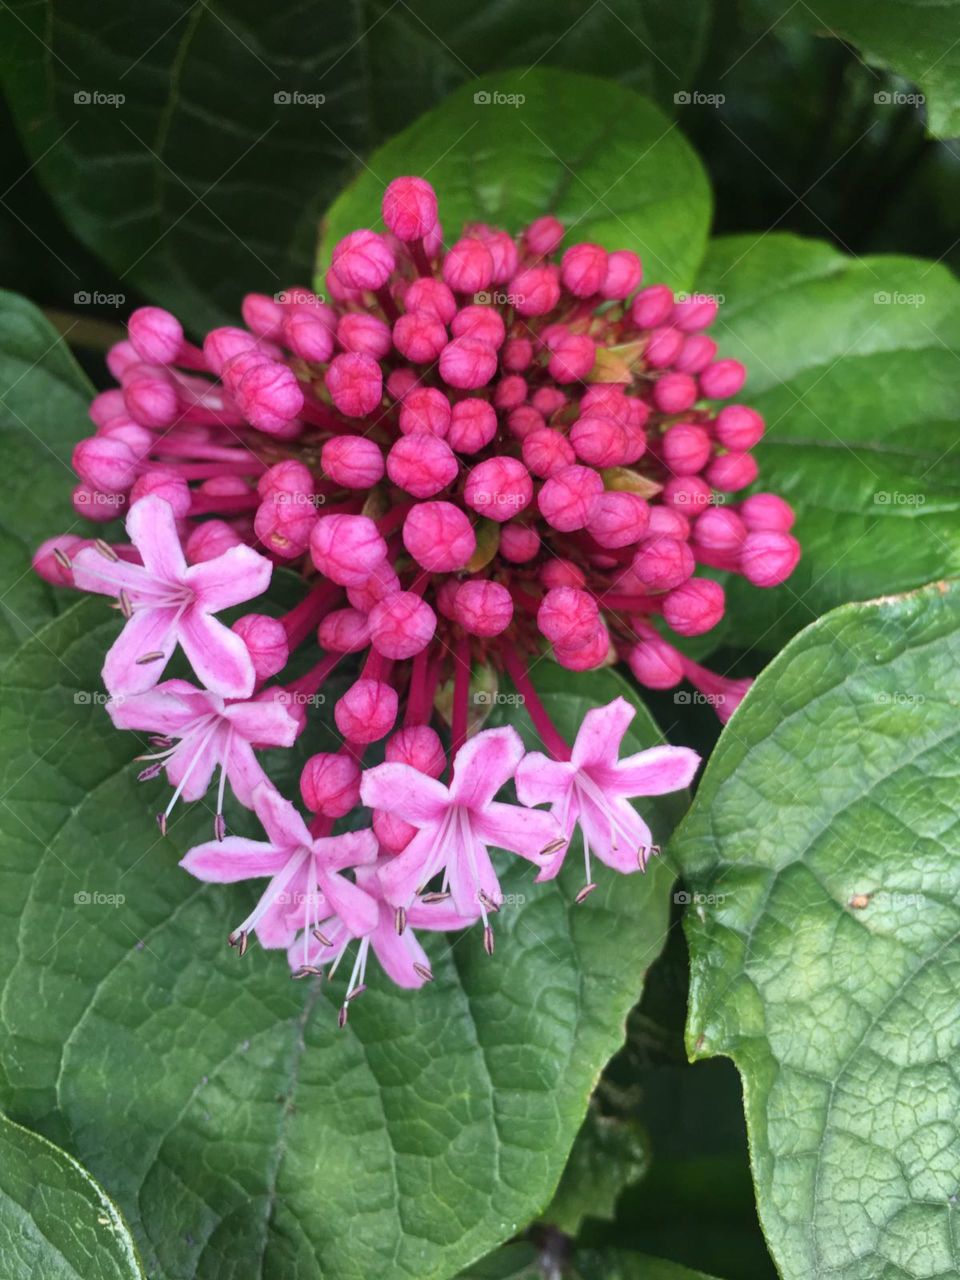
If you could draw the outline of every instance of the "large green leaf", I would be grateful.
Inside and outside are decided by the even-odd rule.
[[[763,24],[799,24],[822,34],[836,36],[857,45],[867,62],[889,67],[919,85],[927,97],[926,108],[931,131],[947,138],[960,134],[960,42],[956,39],[960,22],[960,5],[954,0],[871,0],[867,5],[860,0],[818,0],[815,6],[783,0],[749,0],[749,7],[758,11]],[[896,99],[890,93],[877,104],[888,108],[896,106]]]
[[[251,5],[243,0],[179,7],[157,0],[130,5],[114,0],[77,0],[68,6],[49,0],[14,0],[0,8],[0,68],[18,124],[37,170],[76,235],[106,260],[119,278],[178,310],[196,329],[236,314],[240,297],[248,288],[273,293],[307,275],[316,219],[374,143],[405,125],[459,82],[528,60],[606,72],[670,98],[690,77],[702,45],[709,0],[613,0],[586,13],[575,0],[511,1],[470,11],[430,0],[368,6],[337,3]],[[107,283],[95,278],[76,281],[76,289],[102,293]]]
[[[64,531],[87,535],[92,526],[74,516],[69,497],[76,480],[70,464],[72,446],[92,429],[85,414],[92,394],[85,378],[71,356],[66,343],[31,304],[13,294],[0,292],[0,444],[3,460],[4,499],[0,513],[0,655],[6,655],[60,608],[69,597],[50,588],[31,571],[29,558],[42,539]]]
[[[572,904],[583,873],[575,864],[557,884],[532,886],[532,869],[516,860],[504,876],[504,892],[515,897],[497,919],[497,954],[487,958],[475,933],[432,941],[436,983],[419,994],[397,992],[376,976],[341,1033],[334,1015],[343,990],[290,982],[284,957],[252,949],[240,964],[224,939],[254,899],[252,887],[199,886],[175,866],[181,850],[211,829],[207,806],[187,809],[164,841],[151,818],[165,789],[158,783],[134,784],[131,759],[141,744],[111,729],[94,696],[103,652],[117,625],[94,600],[64,613],[18,652],[4,674],[0,825],[3,881],[0,969],[4,975],[1,1091],[13,1116],[37,1125],[86,1163],[125,1209],[151,1277],[267,1277],[342,1280],[446,1277],[513,1234],[543,1208],[555,1188],[600,1068],[623,1040],[625,1015],[640,993],[643,974],[663,943],[671,872],[660,862],[646,876],[608,877],[584,905]],[[588,706],[631,690],[610,671],[576,679],[556,671],[543,675],[544,697],[567,735]],[[684,801],[675,795],[646,806],[660,840]],[[630,742],[635,749],[658,737],[642,708]]]
[[[590,1250],[575,1250],[572,1260],[562,1259],[562,1274],[570,1280],[712,1280],[705,1273],[691,1270],[676,1263],[642,1254],[621,1250]],[[518,1243],[505,1246],[458,1276],[456,1280],[551,1280],[559,1274],[554,1260],[548,1255],[544,1258],[532,1244]]]
[[[613,1220],[618,1197],[625,1188],[641,1178],[648,1166],[649,1156],[644,1130],[635,1117],[604,1114],[592,1103],[583,1125],[578,1133],[553,1200],[542,1216],[544,1221],[571,1235],[576,1235],[587,1218]]]
[[[4,1280],[135,1280],[142,1280],[143,1276],[127,1226],[105,1192],[74,1159],[43,1138],[0,1116],[0,1243]]]
[[[542,68],[503,73],[467,84],[374,153],[353,184],[334,202],[325,219],[319,259],[324,266],[336,241],[355,227],[378,225],[384,184],[399,173],[426,174],[440,193],[440,214],[450,243],[466,220],[489,221],[515,232],[539,214],[552,213],[568,224],[571,238],[636,250],[644,259],[647,278],[689,288],[703,253],[711,212],[710,192],[701,165],[677,127],[651,103],[613,82]]]
[[[756,453],[761,468],[757,488],[781,493],[796,507],[803,558],[787,585],[762,592],[739,579],[730,584],[729,623],[724,639],[775,650],[783,639],[835,605],[913,587],[960,569],[960,468],[956,451],[960,419],[957,376],[960,356],[960,286],[946,269],[917,259],[895,257],[847,258],[826,244],[782,235],[722,238],[713,242],[701,276],[703,290],[725,296],[716,329],[724,353],[742,359],[750,371],[744,398],[764,413],[769,429]]]
[[[690,812],[669,849],[685,868],[693,898],[686,920],[693,964],[687,1046],[693,1056],[730,1055],[742,1074],[759,1213],[784,1280],[834,1275],[849,1280],[944,1280],[960,1267],[954,1219],[959,1161],[956,995],[960,960],[960,786],[960,584],[954,582],[838,609],[797,637],[763,673],[725,731]]]

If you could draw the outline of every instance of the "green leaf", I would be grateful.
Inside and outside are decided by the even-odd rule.
[[[614,1217],[618,1197],[625,1188],[638,1180],[647,1169],[648,1155],[643,1127],[633,1118],[602,1114],[592,1103],[584,1123],[576,1138],[554,1198],[542,1216],[544,1220],[570,1235],[576,1235],[587,1217],[610,1220]]]
[[[459,88],[439,106],[377,150],[353,184],[333,203],[324,221],[319,260],[325,266],[335,243],[354,227],[380,225],[380,203],[385,183],[400,173],[424,173],[439,191],[441,219],[451,244],[465,221],[487,221],[515,232],[537,216],[550,212],[566,223],[572,238],[640,252],[648,279],[688,288],[702,257],[711,214],[710,192],[701,164],[677,127],[647,100],[614,83],[540,67],[477,80]]]
[[[835,605],[917,586],[960,569],[960,477],[955,452],[960,413],[956,391],[960,329],[960,286],[945,268],[917,259],[895,257],[847,258],[826,244],[782,235],[731,237],[712,242],[699,287],[725,297],[716,328],[723,354],[742,359],[749,371],[744,399],[765,414],[768,432],[755,451],[761,472],[756,488],[781,494],[795,506],[803,558],[790,580],[779,589],[759,590],[739,579],[730,582],[726,641],[775,650],[785,638]]]
[[[0,1254],[4,1258],[4,1280],[142,1280],[143,1276],[129,1232],[117,1208],[79,1163],[49,1142],[0,1115]]]
[[[687,1047],[693,1056],[729,1055],[742,1073],[753,1170],[762,1225],[784,1280],[843,1275],[844,1280],[929,1280],[956,1274],[960,1260],[954,1218],[960,1150],[955,1121],[958,1108],[956,990],[959,967],[960,743],[960,584],[954,582],[838,609],[801,634],[765,670],[725,731],[670,851],[684,865],[693,899],[685,918],[693,965]]]
[[[612,1],[585,12],[575,0],[513,0],[472,11],[430,0],[365,8],[324,2],[304,7],[287,0],[265,9],[236,2],[200,4],[174,12],[159,0],[142,0],[135,9],[116,0],[75,0],[68,13],[51,0],[16,0],[0,7],[0,73],[26,148],[67,223],[83,242],[109,263],[117,277],[174,309],[197,330],[236,316],[241,294],[251,288],[272,294],[307,275],[317,216],[376,142],[406,125],[456,84],[492,72],[496,88],[510,77],[500,69],[529,59],[611,74],[670,99],[689,80],[703,47],[709,0]],[[106,280],[76,279],[77,291],[104,292]],[[638,155],[631,151],[611,178],[619,178]]]
[[[543,1274],[539,1266],[537,1249],[531,1244],[522,1242],[506,1245],[459,1273],[456,1280],[543,1280]]]
[[[804,4],[789,4],[784,0],[749,0],[765,26],[772,23],[801,24],[821,35],[832,35],[857,45],[867,63],[891,68],[919,86],[928,99],[926,106],[930,131],[943,137],[955,137],[960,131],[960,47],[957,40],[960,6],[955,0],[931,3],[927,0],[875,0],[865,5],[856,0],[819,0],[815,8]],[[897,102],[890,95],[877,104],[892,109]]]
[[[695,1271],[676,1263],[642,1254],[618,1250],[584,1250],[577,1252],[575,1262],[575,1280],[713,1280],[703,1272]]]
[[[584,905],[573,905],[583,872],[575,863],[557,883],[533,887],[533,868],[514,858],[502,878],[508,904],[497,918],[497,954],[486,957],[478,933],[428,940],[437,981],[421,993],[399,993],[375,974],[342,1033],[335,1024],[344,978],[316,987],[290,982],[284,955],[252,949],[240,963],[225,936],[249,910],[257,890],[196,884],[175,863],[187,845],[210,834],[211,812],[205,804],[183,808],[165,841],[152,821],[165,787],[133,782],[138,738],[113,731],[95,696],[102,655],[118,625],[101,601],[85,601],[50,624],[8,663],[3,680],[0,833],[3,883],[0,970],[3,975],[0,1093],[15,1117],[38,1125],[85,1163],[124,1208],[152,1278],[299,1275],[326,1280],[441,1280],[503,1241],[543,1209],[556,1185],[600,1068],[623,1040],[625,1017],[664,938],[671,873],[660,861],[643,876],[607,877]],[[614,673],[600,671],[576,680],[557,671],[544,695],[566,735],[589,705],[631,691]],[[684,800],[670,795],[644,806],[661,842]],[[634,750],[659,736],[641,707],[629,741]],[[310,714],[321,726],[330,704]]]
[[[34,306],[18,296],[0,291],[0,441],[3,453],[4,500],[0,514],[0,655],[4,657],[60,609],[70,597],[48,586],[33,573],[28,560],[40,542],[56,533],[67,532],[89,536],[93,526],[75,516],[69,499],[76,480],[69,461],[74,443],[92,430],[86,415],[92,391],[61,337]]]

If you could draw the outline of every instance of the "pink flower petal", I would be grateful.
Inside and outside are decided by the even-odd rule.
[[[700,756],[691,749],[664,745],[640,752],[624,759],[613,769],[611,778],[606,784],[611,793],[623,796],[659,795],[681,789],[690,784],[700,763]]]
[[[126,529],[150,574],[167,582],[178,583],[183,580],[187,567],[176,526],[174,512],[169,503],[154,495],[148,495],[133,504],[126,518]]]
[[[372,831],[368,828],[356,831],[347,832],[337,836],[317,839],[313,844],[314,852],[319,866],[332,871],[337,871],[356,866],[371,865],[376,862],[378,855],[378,843]]]
[[[184,581],[193,590],[195,601],[204,612],[214,613],[252,599],[262,594],[269,588],[272,572],[272,563],[252,548],[243,544],[231,548],[216,558],[196,564],[185,570]]]
[[[475,904],[475,910],[471,916],[463,916],[458,913],[455,906],[450,900],[426,903],[416,899],[407,910],[407,920],[409,925],[415,929],[439,932],[457,931],[470,927],[479,917],[479,904]]]
[[[589,843],[591,853],[616,871],[629,874],[641,870],[639,858],[640,851],[649,849],[652,843],[652,835],[648,826],[629,802],[623,799],[609,799],[610,813],[604,813],[590,797],[583,797],[579,823]],[[611,813],[617,826],[612,830]]]
[[[449,793],[444,785],[408,765],[400,763],[386,763],[366,770],[361,778],[361,799],[366,806],[385,810],[420,828],[441,821],[449,805]]]
[[[430,970],[429,959],[414,934],[413,929],[408,926],[401,936],[396,933],[392,912],[381,908],[381,921],[371,936],[371,946],[385,973],[397,986],[408,989],[421,988],[427,980],[413,968],[416,963]]]
[[[106,655],[102,673],[108,692],[115,697],[139,694],[153,687],[162,675],[176,642],[175,608],[138,610],[128,621]],[[155,652],[160,653],[162,657],[146,663],[138,663],[137,659]]]
[[[419,831],[403,851],[390,859],[378,873],[385,899],[393,906],[408,906],[417,894],[418,889],[436,874],[439,845],[437,827],[431,826]]]
[[[460,748],[454,761],[450,797],[451,801],[467,808],[482,809],[513,776],[524,753],[522,742],[516,730],[508,727],[482,731],[470,739]]]
[[[379,917],[379,908],[375,900],[357,885],[338,874],[327,874],[321,871],[319,877],[319,883],[325,899],[334,910],[348,931],[355,937],[360,937],[369,933],[376,927]]]
[[[176,788],[182,785],[181,795],[184,800],[194,801],[203,797],[208,789],[213,773],[219,762],[222,742],[222,729],[214,727],[212,733],[204,730],[199,736],[187,740],[180,744],[169,758],[166,767],[168,781]]]
[[[527,754],[518,766],[515,779],[517,795],[522,804],[529,806],[544,803],[562,803],[571,787],[576,768],[572,763],[555,761],[540,753],[532,752]]]
[[[168,681],[144,693],[109,700],[107,710],[115,727],[119,729],[134,730],[177,737],[186,725],[190,724],[196,717],[195,711],[170,687],[184,682]]]
[[[274,847],[267,843],[229,835],[222,841],[212,841],[191,848],[179,864],[199,880],[220,883],[231,883],[247,879],[275,875],[285,866],[289,858],[289,851]]]
[[[471,824],[477,836],[486,844],[512,851],[541,865],[543,850],[560,836],[560,828],[555,818],[547,812],[492,801],[482,813],[475,813]]]
[[[212,617],[196,609],[187,609],[179,623],[177,637],[200,682],[210,690],[226,698],[246,698],[252,693],[255,685],[255,673],[252,661],[241,637]]]
[[[231,742],[226,761],[227,773],[232,791],[238,801],[247,808],[253,808],[253,794],[259,785],[270,785],[269,780],[249,743],[242,739],[235,737]]]
[[[498,878],[484,845],[466,823],[466,829],[461,828],[454,851],[448,862],[449,883],[452,901],[459,915],[468,916],[472,913],[479,914],[484,899],[495,904],[499,903],[502,897]]]
[[[290,851],[299,848],[312,849],[313,839],[303,819],[291,802],[287,800],[268,782],[256,788],[253,795],[254,809],[271,842]]]
[[[153,575],[140,564],[133,564],[123,560],[111,561],[93,547],[82,547],[72,559],[74,584],[78,589],[117,597],[121,589],[126,589],[132,598],[138,598],[140,591],[149,594],[149,587],[154,582]]]
[[[259,746],[291,747],[296,740],[298,724],[287,706],[280,701],[245,701],[225,706],[223,712],[224,717],[244,739]]]
[[[572,763],[578,768],[597,765],[611,767],[616,765],[622,740],[635,714],[635,708],[622,697],[618,697],[606,706],[592,709],[587,712],[579,730],[571,754]]]

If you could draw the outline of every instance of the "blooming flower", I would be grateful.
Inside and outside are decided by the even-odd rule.
[[[685,787],[692,779],[701,759],[689,748],[658,746],[619,760],[620,745],[636,710],[621,696],[606,706],[587,711],[568,760],[551,759],[542,753],[530,753],[520,762],[516,775],[517,795],[527,805],[549,802],[558,820],[565,840],[539,874],[538,880],[553,879],[561,869],[574,828],[579,825],[582,836],[586,879],[579,900],[595,887],[591,872],[591,855],[595,853],[605,864],[623,873],[644,870],[654,846],[650,829],[629,801],[633,797],[664,794]]]
[[[288,947],[299,930],[315,928],[318,920],[335,913],[351,936],[360,937],[371,932],[379,921],[379,909],[373,898],[341,873],[348,868],[375,861],[378,847],[370,829],[329,837],[314,837],[293,805],[268,784],[260,784],[253,792],[253,807],[268,836],[267,842],[232,836],[193,847],[179,864],[200,880],[223,883],[270,876],[269,885],[248,917],[228,937],[243,955],[251,931],[255,931],[262,945],[269,948]]]
[[[252,694],[255,681],[253,664],[242,639],[211,615],[264,593],[273,571],[269,561],[249,547],[237,546],[206,562],[188,567],[180,543],[172,506],[160,497],[148,496],[134,503],[126,519],[127,531],[143,562],[139,565],[119,559],[106,545],[82,548],[73,559],[73,576],[77,587],[117,597],[127,622],[106,656],[103,678],[112,696],[142,693],[156,684],[177,644],[181,646],[199,679],[213,692],[223,697],[243,698]]]
[[[414,929],[443,932],[460,930],[474,923],[478,913],[468,918],[460,916],[448,900],[439,895],[417,898],[398,920],[395,910],[385,900],[379,874],[390,859],[380,859],[376,864],[357,867],[357,884],[378,902],[379,920],[374,929],[361,938],[340,1014],[340,1026],[346,1022],[348,1004],[365,989],[365,976],[369,950],[373,951],[388,977],[399,987],[417,988],[434,979],[429,960],[415,934]],[[333,976],[354,936],[338,915],[330,914],[311,931],[305,931],[287,950],[294,978],[318,974],[324,964],[330,964],[329,977]]]
[[[159,820],[162,831],[177,799],[198,800],[207,792],[216,769],[220,769],[215,826],[216,835],[222,840],[224,833],[222,811],[226,781],[241,804],[252,808],[254,789],[268,780],[254,753],[254,747],[292,747],[300,727],[297,720],[283,701],[271,698],[226,703],[221,696],[179,680],[169,680],[143,693],[109,700],[107,708],[115,727],[159,735],[152,741],[158,751],[138,758],[150,762],[140,775],[142,781],[156,776],[163,768],[175,792]]]
[[[400,910],[409,909],[420,889],[443,872],[442,893],[450,892],[456,912],[462,917],[483,917],[486,948],[492,951],[493,937],[487,912],[498,910],[503,895],[489,855],[489,846],[507,849],[537,863],[559,834],[555,821],[545,813],[495,801],[494,796],[515,773],[524,751],[517,731],[509,727],[482,731],[466,743],[455,756],[450,787],[404,763],[386,763],[366,771],[361,782],[361,797],[366,805],[394,815],[417,830],[407,847],[383,866],[378,875],[387,901]]]

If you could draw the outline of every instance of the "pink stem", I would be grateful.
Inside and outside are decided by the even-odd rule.
[[[340,588],[333,584],[324,582],[314,587],[292,610],[281,618],[287,637],[288,644],[291,650],[297,648],[328,612],[340,593]]]
[[[463,636],[457,641],[454,660],[454,682],[451,733],[451,760],[467,739],[469,690],[471,671],[470,644],[469,637]]]
[[[557,729],[543,705],[529,677],[527,670],[517,657],[515,650],[505,644],[500,647],[501,659],[515,686],[524,699],[524,706],[538,734],[550,753],[556,760],[565,761],[570,760],[570,747]]]

